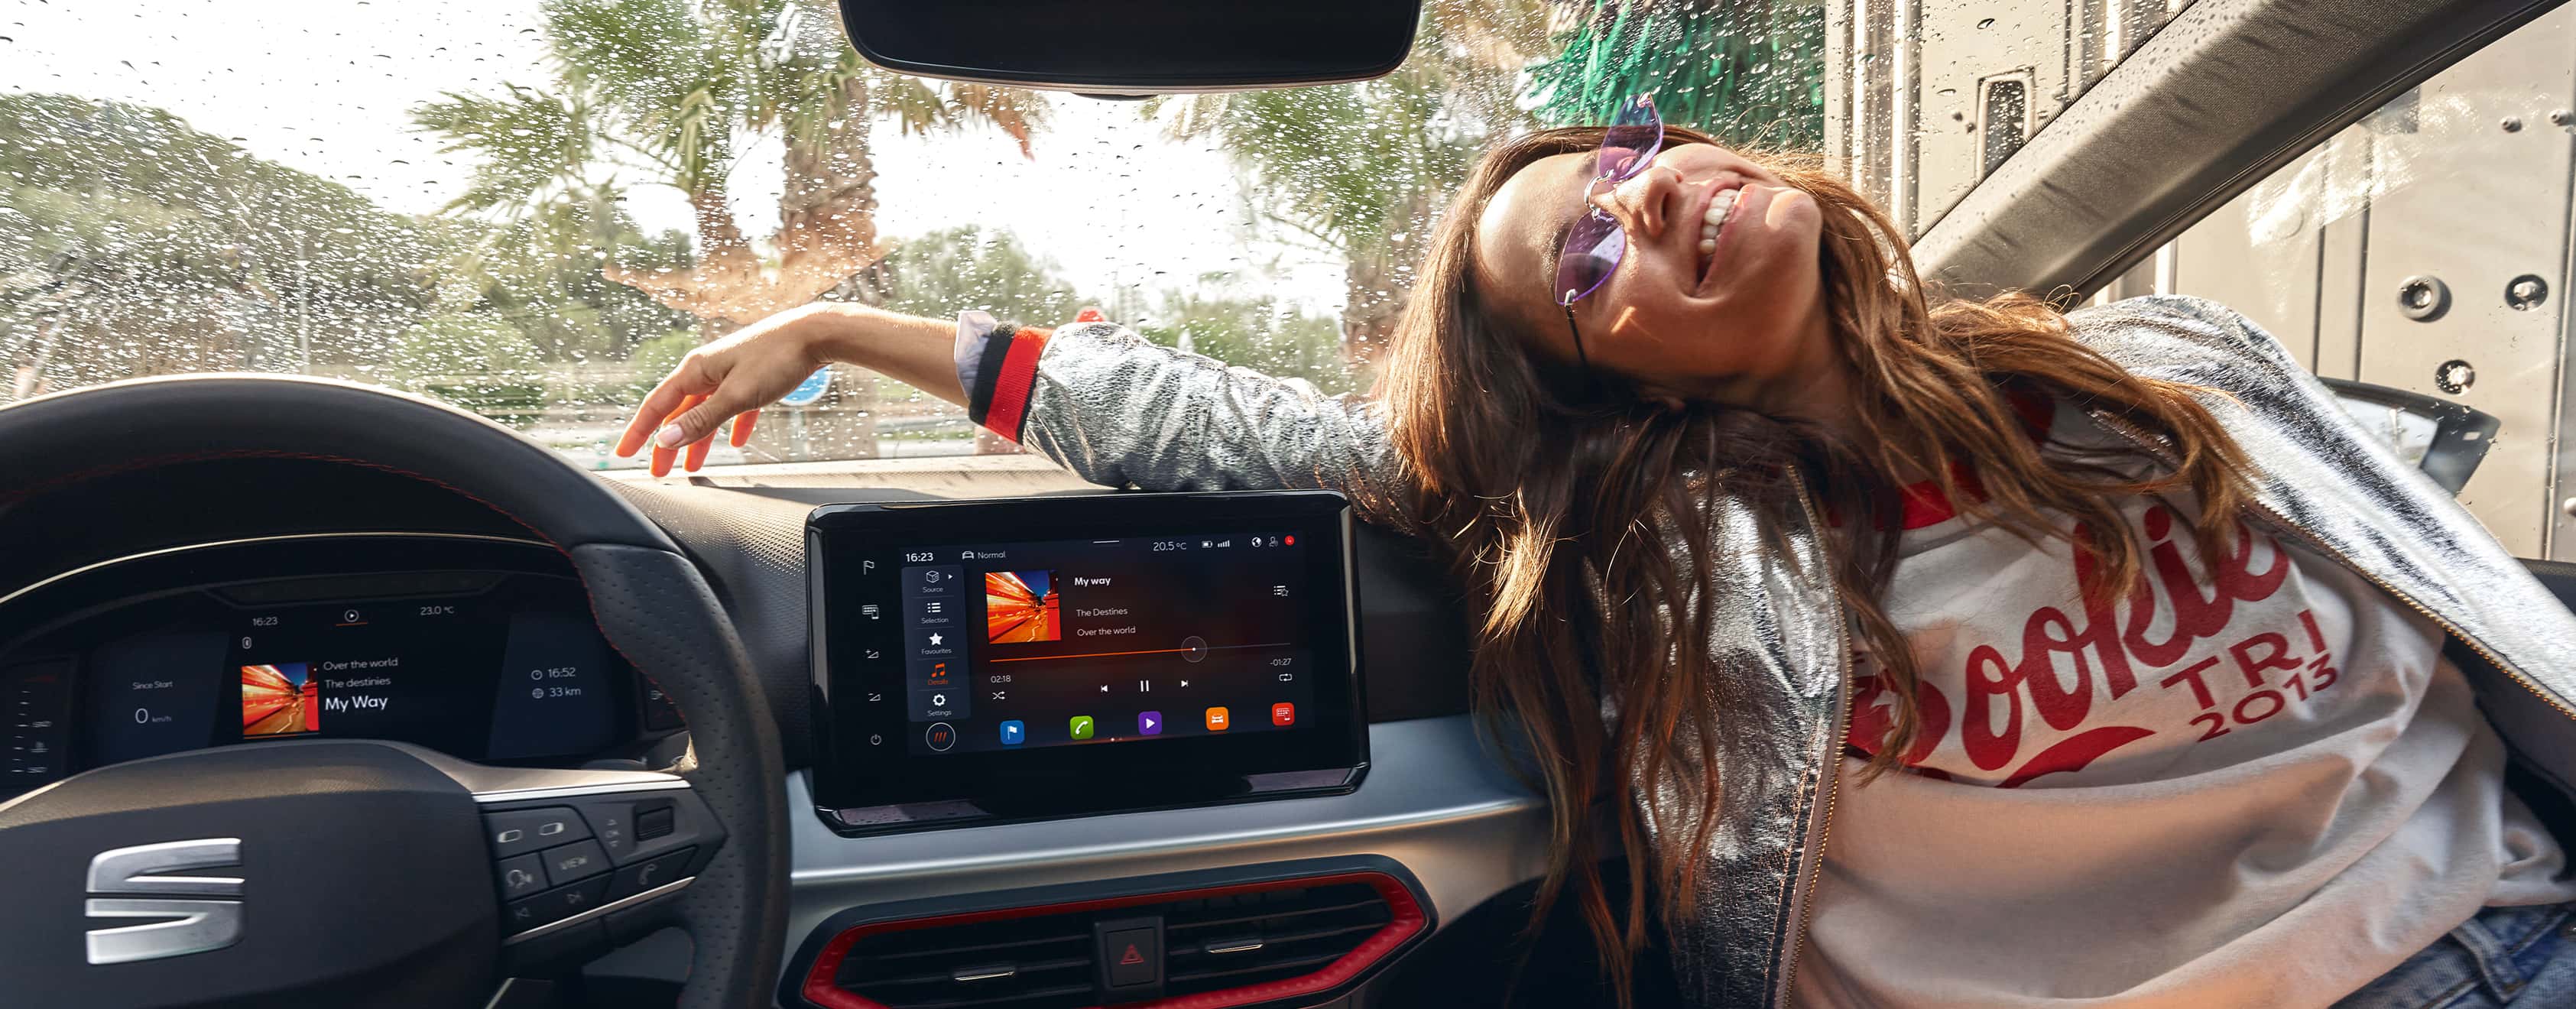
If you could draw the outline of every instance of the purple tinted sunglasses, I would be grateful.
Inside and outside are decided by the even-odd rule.
[[[1596,170],[1558,256],[1554,290],[1559,306],[1565,311],[1579,360],[1587,371],[1589,367],[1579,332],[1575,327],[1572,305],[1604,284],[1624,257],[1628,237],[1615,217],[1590,202],[1601,183],[1620,183],[1643,170],[1660,150],[1665,130],[1650,95],[1640,94],[1625,101],[1605,132],[1597,155]]]

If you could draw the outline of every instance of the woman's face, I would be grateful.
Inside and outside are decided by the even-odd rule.
[[[1486,303],[1531,337],[1542,356],[1575,368],[1575,341],[1553,291],[1557,252],[1586,195],[1620,221],[1627,236],[1626,254],[1608,280],[1573,306],[1589,367],[1619,373],[1655,393],[1705,399],[1760,409],[1778,407],[1832,370],[1819,273],[1820,208],[1813,198],[1758,164],[1719,146],[1691,143],[1663,148],[1647,168],[1612,188],[1591,182],[1597,155],[1589,150],[1544,158],[1518,171],[1495,193],[1477,224],[1477,286]]]

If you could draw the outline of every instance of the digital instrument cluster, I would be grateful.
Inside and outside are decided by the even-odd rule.
[[[0,654],[0,705],[5,705],[6,760],[0,792],[22,791],[83,769],[209,746],[304,738],[356,737],[411,742],[469,759],[505,763],[590,756],[634,739],[641,730],[677,727],[676,712],[640,685],[590,622],[578,584],[566,578],[493,571],[429,571],[349,577],[248,582],[168,595],[81,619]]]

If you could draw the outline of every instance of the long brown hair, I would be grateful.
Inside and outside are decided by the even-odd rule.
[[[1848,435],[1721,405],[1640,396],[1618,382],[1569,384],[1565,369],[1528,351],[1534,341],[1488,305],[1473,281],[1477,220],[1490,196],[1519,169],[1547,156],[1596,148],[1598,127],[1543,130],[1503,142],[1476,165],[1437,229],[1376,390],[1418,494],[1409,517],[1445,544],[1474,614],[1473,692],[1490,730],[1516,723],[1553,810],[1550,861],[1532,922],[1570,897],[1599,945],[1609,978],[1626,1001],[1654,907],[1668,929],[1684,925],[1722,786],[1727,715],[1741,691],[1705,645],[1718,605],[1703,588],[1715,558],[1705,515],[1720,494],[1750,506],[1775,549],[1817,512],[1834,517],[1830,577],[1842,607],[1899,710],[1868,771],[1891,767],[1918,734],[1916,660],[1879,602],[1895,563],[1900,474],[1928,474],[1961,512],[2037,542],[2081,528],[2115,533],[2086,539],[2104,576],[2086,591],[2112,593],[2136,582],[2140,555],[2115,510],[2119,497],[2189,489],[2202,504],[2196,529],[2205,560],[2231,542],[2245,493],[2239,450],[2186,386],[2138,377],[2075,341],[2056,307],[2024,295],[1930,305],[1899,230],[1848,186],[1800,160],[1763,159],[1824,210],[1819,256],[1831,335],[1859,406]],[[2105,461],[2044,458],[2011,404],[2022,390],[2070,400],[2159,438],[2174,465],[2138,479]],[[1606,813],[1627,856],[1627,911],[1615,910],[1597,868],[1596,817]],[[1650,809],[1627,799],[1633,786],[1679,780],[1705,787],[1658,788]],[[1691,130],[1668,127],[1668,144],[1717,141]]]

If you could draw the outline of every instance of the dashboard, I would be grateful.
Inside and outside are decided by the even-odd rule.
[[[689,482],[607,479],[702,572],[758,676],[786,768],[788,984],[818,984],[817,946],[847,933],[850,914],[917,917],[977,907],[1088,902],[1111,888],[1133,900],[1204,886],[1279,886],[1328,873],[1399,879],[1420,900],[1426,959],[1485,955],[1524,922],[1515,911],[1479,917],[1541,874],[1547,815],[1466,717],[1466,631],[1441,572],[1412,541],[1330,515],[1251,515],[1092,488],[1033,458],[881,462],[861,470],[735,471]],[[679,714],[603,640],[571,561],[505,516],[444,488],[370,468],[296,459],[231,457],[114,472],[0,508],[0,733],[8,733],[0,800],[64,776],[166,752],[349,737],[399,740],[474,761],[534,768],[669,767],[687,745]],[[930,634],[931,572],[957,586],[966,648],[949,673],[980,692],[944,699],[909,636]],[[835,509],[916,515],[916,527],[872,529],[836,544],[809,541],[819,514]],[[605,976],[665,978],[688,957],[646,941],[589,967]],[[978,511],[993,498],[1048,495],[1022,516]],[[878,606],[877,633],[816,634]],[[875,714],[844,711],[872,682],[887,700]],[[896,769],[927,768],[909,796],[886,785]],[[875,647],[884,661],[836,675],[845,641],[859,662]],[[1110,533],[1065,522],[1085,510],[1109,516]],[[1307,957],[1280,945],[1230,956]],[[865,989],[855,973],[823,985]],[[1212,954],[1174,946],[1168,960]]]
[[[590,619],[583,591],[551,549],[496,538],[424,535],[259,538],[152,553],[91,567],[20,590],[0,610],[18,631],[0,642],[0,732],[6,732],[0,797],[38,787],[78,771],[198,748],[309,738],[364,738],[408,742],[472,760],[505,765],[563,765],[633,756],[654,736],[680,728],[677,712],[607,645]]]

